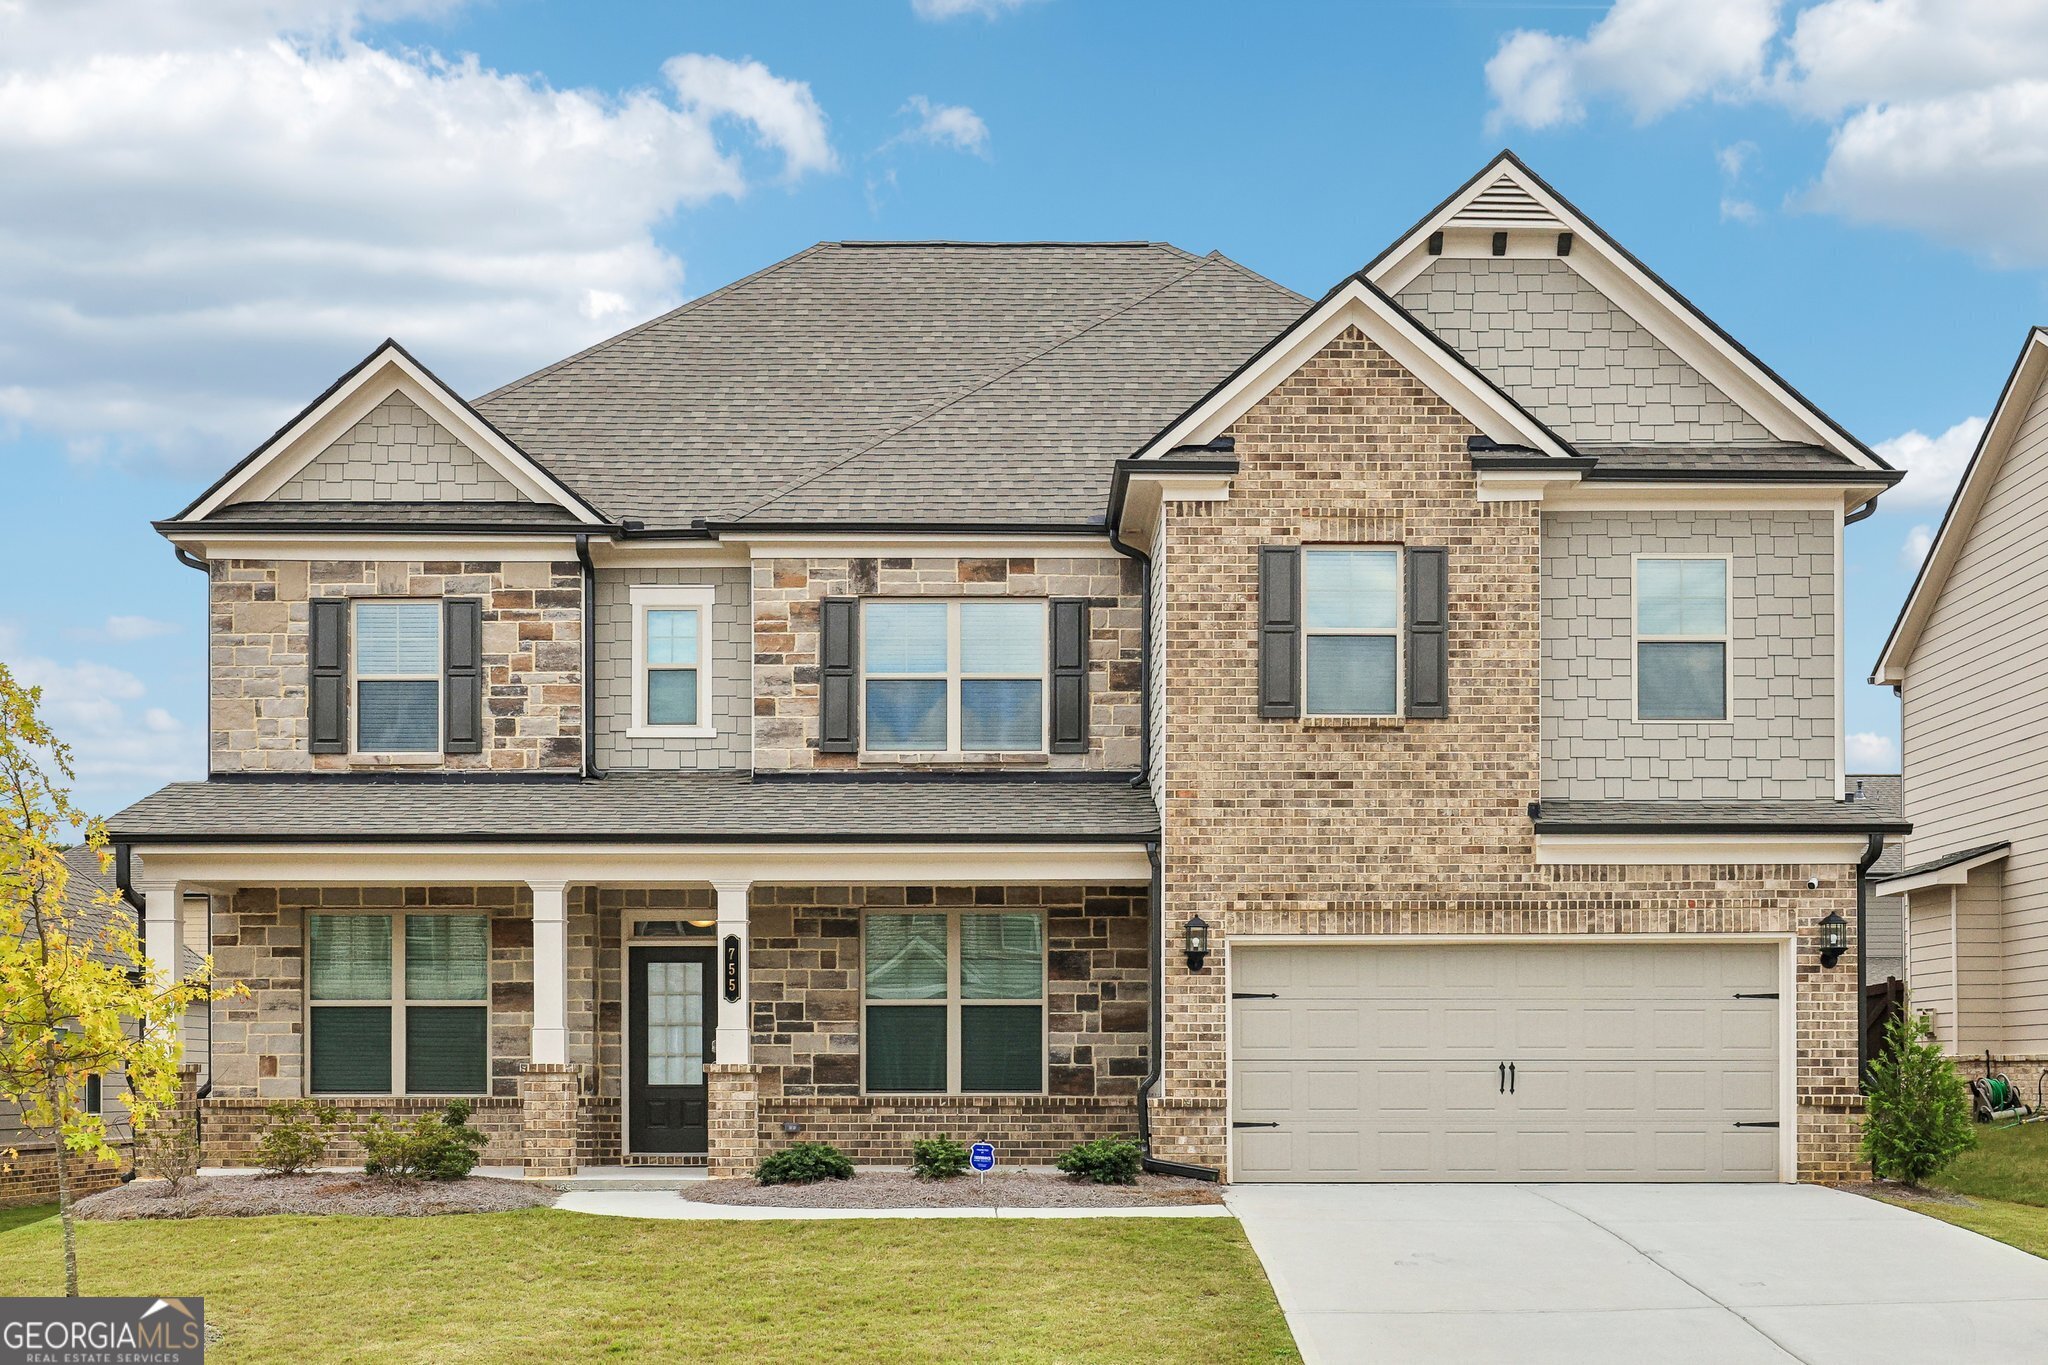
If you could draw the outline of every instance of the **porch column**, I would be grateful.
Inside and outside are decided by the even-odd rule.
[[[533,1008],[530,1062],[552,1066],[567,1064],[567,1020],[566,889],[563,883],[529,882],[533,907]]]
[[[134,889],[144,905],[145,947],[150,966],[163,981],[175,983],[181,977],[181,892],[179,882],[167,881],[142,883]]]
[[[716,969],[719,973],[715,1058],[720,1065],[751,1065],[749,956],[750,952],[749,909],[750,881],[714,881],[717,900],[717,931],[719,948]],[[726,943],[729,936],[738,938],[738,1000],[729,999],[724,987]]]

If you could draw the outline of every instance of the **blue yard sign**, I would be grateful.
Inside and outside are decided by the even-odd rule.
[[[984,1173],[994,1168],[996,1164],[995,1152],[992,1144],[984,1142],[973,1143],[970,1149],[970,1163],[973,1170]]]

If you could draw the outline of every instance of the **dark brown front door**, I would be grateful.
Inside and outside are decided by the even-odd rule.
[[[710,1061],[716,1008],[713,951],[707,948],[639,947],[629,949],[629,1012],[630,1026],[628,1088],[629,1146],[634,1153],[702,1153],[708,1151],[708,1094],[703,1067]]]

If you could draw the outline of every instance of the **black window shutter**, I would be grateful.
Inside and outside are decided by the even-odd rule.
[[[1085,754],[1089,747],[1088,725],[1089,599],[1065,598],[1051,600],[1051,752],[1058,754]]]
[[[348,753],[348,636],[350,603],[345,599],[317,598],[309,603],[309,751],[315,754]]]
[[[450,754],[479,754],[483,748],[481,637],[481,600],[474,598],[452,598],[444,601],[444,639],[445,717],[444,752]]]
[[[1406,551],[1408,596],[1407,715],[1416,718],[1445,718],[1447,714],[1447,615],[1448,611],[1447,550],[1442,547],[1409,547]]]
[[[857,654],[858,618],[858,598],[825,598],[820,604],[820,723],[818,749],[822,752],[855,753],[858,747],[855,663]]]
[[[1259,562],[1259,715],[1263,718],[1291,718],[1299,716],[1300,549],[1294,546],[1261,546]]]

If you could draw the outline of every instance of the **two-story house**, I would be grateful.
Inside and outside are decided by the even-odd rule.
[[[369,1113],[476,1095],[495,1159],[554,1176],[594,1163],[702,1161],[729,1173],[796,1136],[894,1163],[920,1135],[989,1138],[1023,1164],[1095,1135],[1140,1134],[1155,1166],[1249,1180],[1830,1178],[1855,1166],[1859,870],[1895,823],[1845,799],[1841,709],[1842,533],[1897,476],[1514,159],[1503,154],[1358,273],[1313,304],[1229,260],[1148,244],[825,243],[470,403],[388,342],[160,530],[210,582],[211,772],[123,811],[114,837],[145,858],[149,945],[174,942],[183,895],[210,895],[218,969],[251,992],[216,1009],[206,1138],[216,1160],[245,1158],[265,1100],[313,1092]]]

